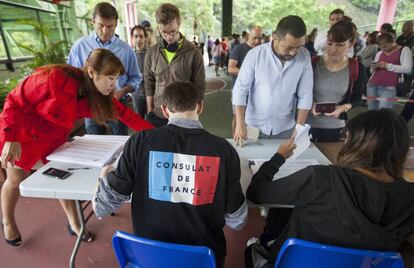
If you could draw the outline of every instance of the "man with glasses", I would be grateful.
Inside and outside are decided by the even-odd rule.
[[[297,16],[287,16],[278,23],[272,42],[266,43],[251,49],[247,54],[243,62],[233,89],[233,96],[232,101],[235,106],[236,118],[236,126],[234,136],[235,143],[242,145],[247,136],[247,125],[260,129],[260,138],[268,138],[285,139],[291,137],[296,124],[304,124],[312,106],[313,96],[313,74],[309,52],[303,47],[306,33],[306,27],[302,19]],[[297,110],[295,119],[295,109]]]
[[[137,90],[141,81],[141,77],[135,54],[131,47],[119,38],[115,33],[118,17],[118,12],[110,3],[103,2],[96,4],[93,10],[92,22],[94,26],[95,32],[90,35],[81,38],[75,42],[71,49],[68,59],[68,64],[78,68],[82,68],[92,50],[99,48],[104,48],[109,50],[115,54],[121,61],[126,71],[126,73],[118,78],[117,85],[117,89],[114,94],[115,98],[119,99],[121,102],[126,103],[126,94]],[[85,127],[88,134],[106,134],[106,126],[98,125],[92,118],[85,118]],[[111,128],[113,135],[128,135],[128,127],[120,121],[108,121],[107,123]]]
[[[156,19],[161,37],[161,39],[157,45],[147,49],[144,68],[145,92],[147,103],[147,120],[157,127],[165,125],[169,122],[163,115],[160,107],[161,103],[160,97],[168,84],[174,81],[188,81],[194,84],[194,86],[204,94],[205,88],[205,73],[203,60],[199,49],[196,47],[180,33],[180,25],[181,21],[179,9],[175,5],[168,3],[164,3],[159,6],[156,12]]]

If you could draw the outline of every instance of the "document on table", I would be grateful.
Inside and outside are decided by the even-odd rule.
[[[290,162],[294,160],[304,152],[310,145],[311,144],[309,135],[310,125],[306,124],[304,125],[296,124],[296,135],[294,141],[296,145],[296,147],[294,151],[293,150],[293,155],[288,158],[286,162]]]
[[[319,165],[319,162],[315,159],[297,159],[289,162],[285,162],[280,168],[279,171],[275,175],[273,179],[274,180],[276,180],[290,175],[308,166],[313,165]],[[254,175],[257,172],[263,163],[269,160],[270,159],[249,159],[248,162],[250,168]]]
[[[124,144],[128,140],[129,136],[103,135],[85,135],[81,137],[77,136],[72,142],[67,142],[61,146],[46,158],[50,161],[54,161],[78,164],[97,167],[101,167],[105,165],[110,164],[119,158],[119,157],[122,152]]]

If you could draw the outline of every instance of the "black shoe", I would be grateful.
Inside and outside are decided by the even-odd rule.
[[[94,238],[93,234],[88,231],[85,231],[85,232],[82,236],[81,240],[88,243],[92,242],[94,239]],[[77,236],[77,233],[72,230],[70,225],[68,222],[67,227],[68,233],[73,236]]]
[[[10,245],[16,247],[21,245],[22,241],[21,235],[18,236],[18,237],[12,240],[7,239],[5,238],[5,242]],[[1,224],[3,232],[4,230],[4,226],[2,222]],[[5,235],[3,236],[5,237]]]

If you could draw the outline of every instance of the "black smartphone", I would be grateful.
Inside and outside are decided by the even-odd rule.
[[[334,112],[336,107],[336,103],[330,102],[325,102],[323,103],[316,103],[315,110],[318,113],[330,113]]]
[[[55,177],[61,179],[65,179],[73,173],[66,171],[55,168],[50,168],[48,169],[42,173],[42,174]]]

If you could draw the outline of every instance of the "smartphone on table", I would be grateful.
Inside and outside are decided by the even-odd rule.
[[[332,102],[319,102],[321,103],[316,103],[315,110],[318,113],[330,113],[334,112],[336,107],[336,103]]]
[[[42,173],[42,174],[54,177],[61,179],[65,179],[73,173],[63,170],[62,170],[55,168],[51,167]]]

